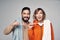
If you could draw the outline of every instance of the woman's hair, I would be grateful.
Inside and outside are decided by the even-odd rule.
[[[36,16],[35,16],[38,12],[39,11],[41,10],[43,13],[42,12],[43,16],[43,20],[42,18],[43,21],[46,17],[45,11],[41,8],[38,8],[34,11],[33,18],[36,19]]]

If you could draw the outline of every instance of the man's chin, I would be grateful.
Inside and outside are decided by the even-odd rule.
[[[24,20],[24,22],[28,22],[28,20]]]
[[[28,22],[28,19],[25,19],[22,21],[27,22]]]

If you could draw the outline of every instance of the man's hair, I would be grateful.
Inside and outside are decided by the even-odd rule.
[[[29,10],[30,13],[30,8],[28,7],[24,7],[21,12],[23,12],[25,10]]]
[[[42,19],[43,21],[46,17],[45,11],[41,8],[38,8],[34,11],[33,18],[36,19],[36,16],[35,16],[38,12],[39,11],[41,10],[43,13],[43,19]]]

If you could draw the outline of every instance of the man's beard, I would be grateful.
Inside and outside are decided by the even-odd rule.
[[[22,17],[22,19],[24,22],[28,22],[30,18],[28,17]],[[25,18],[29,18],[27,20],[23,19]]]

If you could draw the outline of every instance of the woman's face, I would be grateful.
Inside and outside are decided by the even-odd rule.
[[[43,13],[40,9],[36,14],[36,18],[38,21],[42,21],[43,17]]]

